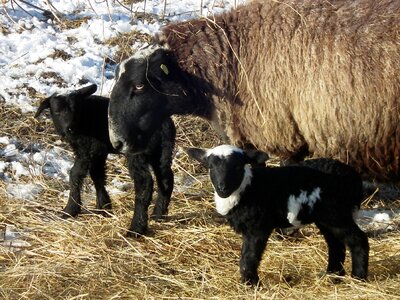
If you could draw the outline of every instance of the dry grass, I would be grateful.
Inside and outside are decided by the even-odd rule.
[[[66,204],[66,197],[59,193],[68,187],[65,183],[52,180],[43,176],[24,179],[42,185],[46,189],[33,201],[24,201],[10,197],[6,192],[6,182],[0,182],[0,230],[14,226],[21,234],[20,239],[30,244],[21,247],[3,244],[0,248],[0,298],[7,299],[343,299],[400,299],[400,232],[383,233],[370,239],[370,274],[368,283],[362,283],[345,276],[339,284],[331,283],[335,278],[319,276],[326,266],[326,245],[314,226],[303,229],[301,238],[280,239],[276,235],[271,239],[259,270],[263,286],[255,289],[240,284],[238,263],[240,252],[241,240],[215,211],[207,174],[184,155],[178,153],[174,166],[177,182],[170,208],[169,218],[162,222],[150,222],[151,231],[148,236],[137,239],[125,237],[125,231],[131,219],[133,191],[113,196],[113,215],[107,218],[96,215],[83,215],[71,220],[60,220],[56,213]],[[50,147],[57,138],[49,124],[40,124],[29,115],[22,116],[16,109],[2,106],[0,113],[3,123],[0,135],[16,135],[24,144],[34,141]],[[207,124],[199,119],[178,117],[175,121],[178,128],[178,145],[210,146],[220,143]],[[129,182],[123,158],[114,156],[110,162],[109,179],[117,178]],[[85,190],[86,206],[94,207],[94,195]],[[350,270],[349,261],[345,269]]]
[[[173,164],[176,182],[168,219],[162,222],[150,221],[150,235],[137,239],[124,237],[132,216],[134,191],[128,188],[126,192],[112,196],[113,206],[113,215],[107,218],[97,215],[82,215],[75,219],[61,220],[57,214],[67,201],[66,196],[61,192],[69,188],[65,182],[48,178],[43,175],[25,178],[21,177],[20,181],[35,182],[45,189],[34,201],[25,201],[11,197],[6,191],[7,182],[0,181],[0,298],[5,299],[400,299],[400,238],[398,229],[392,232],[375,234],[370,239],[370,271],[369,282],[362,283],[345,276],[339,284],[332,283],[335,278],[320,275],[326,266],[326,245],[314,226],[304,229],[300,238],[279,239],[276,235],[271,239],[259,270],[263,285],[256,289],[247,287],[239,283],[239,260],[241,244],[240,236],[236,235],[214,209],[211,188],[206,171],[178,151]],[[57,139],[50,122],[43,123],[33,119],[32,114],[22,114],[18,109],[6,107],[0,102],[0,136],[16,137],[24,145],[39,143],[46,148],[52,148]],[[177,145],[210,147],[221,143],[208,124],[198,118],[186,117],[173,117],[178,130]],[[120,50],[113,59],[118,62],[132,53],[132,45],[135,40],[150,38],[136,33],[130,33],[109,41],[109,45],[120,44]],[[116,179],[125,182],[130,182],[123,157],[112,156],[109,162],[109,181]],[[1,239],[1,233],[13,226],[21,233],[18,240],[30,243],[19,247],[16,240],[11,246]],[[88,207],[94,207],[94,194],[86,184],[84,196]],[[384,202],[367,199],[364,205],[388,205]],[[66,155],[73,156],[66,144],[62,143],[60,147],[66,149]],[[400,208],[400,200],[390,202],[392,207]],[[32,97],[41,98],[45,96],[30,91]],[[70,58],[63,53],[56,53],[65,60]],[[351,270],[347,259],[346,270]]]
[[[136,41],[147,42],[148,44],[151,40],[151,36],[147,34],[142,33],[138,31],[131,31],[133,32],[123,33],[119,34],[117,37],[109,39],[106,44],[110,46],[119,46],[118,50],[115,54],[113,60],[118,63],[132,55],[134,52],[133,46]]]

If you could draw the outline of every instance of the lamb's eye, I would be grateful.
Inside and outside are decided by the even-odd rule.
[[[138,90],[143,90],[144,88],[144,84],[137,84],[136,86],[135,84],[135,89]]]

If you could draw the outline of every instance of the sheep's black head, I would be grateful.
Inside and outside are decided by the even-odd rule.
[[[40,105],[35,115],[36,119],[45,109],[50,109],[51,116],[56,130],[60,135],[64,137],[75,132],[80,129],[79,128],[80,119],[85,116],[81,116],[81,107],[80,103],[87,97],[91,95],[96,91],[97,87],[95,84],[93,84],[70,93],[61,95],[55,94],[45,99]]]
[[[205,165],[210,171],[210,178],[216,192],[221,198],[226,198],[239,189],[245,177],[245,164],[263,164],[268,159],[268,155],[265,153],[260,151],[254,150],[245,151],[234,146],[228,145],[222,145],[211,149],[188,148],[184,150],[188,155]]]
[[[177,89],[173,89],[175,74],[178,70],[176,61],[168,51],[158,46],[150,46],[139,51],[133,56],[125,60],[117,67],[116,74],[116,82],[111,94],[109,108],[109,125],[110,139],[113,147],[122,152],[138,153],[145,150],[152,135],[171,114],[169,107],[170,98],[176,96]]]

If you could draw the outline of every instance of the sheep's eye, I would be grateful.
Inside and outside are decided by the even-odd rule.
[[[137,84],[139,85],[135,85],[135,89],[138,90],[143,90],[144,88],[144,84]]]

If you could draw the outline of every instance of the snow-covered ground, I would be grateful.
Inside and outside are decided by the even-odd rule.
[[[74,0],[70,1],[56,0],[51,2],[54,7],[49,7],[46,0],[32,0],[28,2],[33,6],[15,0],[6,2],[0,15],[2,30],[0,34],[0,99],[8,105],[18,106],[25,113],[35,111],[39,100],[29,97],[27,89],[32,88],[40,95],[50,95],[56,92],[61,93],[81,87],[84,82],[96,83],[99,87],[97,94],[108,96],[112,87],[115,65],[105,63],[107,58],[112,58],[117,50],[117,46],[111,47],[104,42],[120,34],[134,30],[149,34],[157,32],[163,23],[155,18],[151,21],[134,19],[134,14],[144,12],[159,16],[163,14],[171,21],[183,20],[219,12],[243,1],[203,1],[203,8],[197,0],[168,1],[164,8],[164,0],[147,1],[145,8],[143,1],[126,7],[119,1]],[[30,151],[21,152],[20,142],[11,135],[0,136],[0,179],[9,182],[7,190],[12,196],[31,200],[40,190],[39,186],[31,185],[22,186],[18,181],[21,176],[36,176],[43,172],[46,176],[68,180],[68,172],[71,167],[71,158],[57,144],[51,149],[45,149],[39,144],[33,144]],[[59,22],[46,18],[41,9],[59,12],[64,20],[89,19],[74,29],[63,29]],[[62,82],[61,86],[55,83],[54,76],[46,76],[54,73]],[[63,53],[67,58],[59,57],[54,53]],[[137,48],[142,45],[137,43]]]
[[[28,89],[34,89],[38,94],[49,95],[55,92],[65,92],[79,87],[88,82],[95,83],[99,86],[97,94],[108,96],[113,86],[113,77],[115,65],[107,63],[108,59],[113,57],[117,49],[104,43],[110,38],[134,30],[150,34],[157,32],[162,24],[162,18],[140,19],[133,18],[135,13],[144,11],[144,1],[129,5],[122,5],[122,1],[112,0],[97,1],[93,0],[51,0],[53,7],[49,7],[46,0],[28,0],[33,6],[27,5],[17,0],[8,0],[1,6],[0,23],[0,101],[8,105],[18,106],[24,114],[36,110],[39,100],[28,97]],[[0,179],[7,183],[6,191],[14,197],[29,200],[35,199],[41,191],[41,187],[35,184],[35,176],[48,176],[68,181],[68,172],[71,166],[71,157],[56,144],[50,149],[32,141],[28,151],[20,146],[20,141],[10,134],[5,136],[0,136]],[[220,12],[244,1],[245,0],[204,0],[202,8],[199,0],[167,0],[165,6],[165,0],[147,0],[145,12],[157,16],[165,15],[168,20],[177,21]],[[383,211],[385,212],[367,211],[359,219],[388,227],[399,212]],[[70,20],[88,18],[87,22],[83,22],[75,28],[67,29],[62,27],[57,20],[53,21],[45,16],[40,8],[60,13],[60,17]],[[19,180],[23,177],[32,177],[29,184],[24,184]],[[115,186],[108,188],[115,192],[121,184],[115,181]],[[47,74],[55,74],[61,83],[56,85],[54,77]],[[133,47],[141,47],[140,42]],[[63,58],[56,54],[62,52]]]

